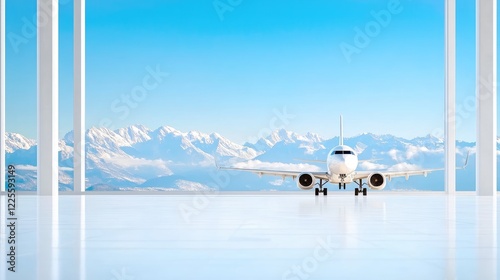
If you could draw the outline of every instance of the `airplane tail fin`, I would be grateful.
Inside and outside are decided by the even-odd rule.
[[[340,115],[340,128],[339,141],[339,145],[343,145],[343,122],[342,115]]]

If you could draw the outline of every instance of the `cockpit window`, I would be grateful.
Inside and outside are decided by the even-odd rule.
[[[335,151],[331,153],[334,154],[353,154],[351,155],[355,154],[351,151]]]

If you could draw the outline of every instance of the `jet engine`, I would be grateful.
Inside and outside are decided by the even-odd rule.
[[[312,174],[308,173],[303,173],[298,176],[297,186],[301,189],[304,190],[308,190],[313,188],[316,182],[316,179]]]
[[[367,177],[368,185],[371,189],[378,190],[382,190],[384,187],[385,189],[386,181],[385,177],[383,174],[379,173],[372,173]]]

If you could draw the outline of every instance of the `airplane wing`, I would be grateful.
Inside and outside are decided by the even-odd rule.
[[[234,170],[251,172],[256,174],[260,176],[264,175],[268,175],[279,176],[284,178],[286,177],[290,177],[294,179],[303,173],[309,173],[313,175],[315,177],[319,179],[328,180],[328,173],[326,172],[314,172],[300,171],[302,172],[294,171],[277,170],[259,169],[244,168],[228,167],[219,167],[218,165],[218,169],[225,170]]]
[[[419,170],[397,171],[359,171],[353,176],[353,180],[366,179],[370,174],[375,173],[379,173],[383,175],[389,180],[396,177],[404,177],[407,179],[411,176],[420,175],[427,176],[427,174],[432,173],[430,172],[444,170],[444,168],[439,168],[441,169],[431,169]]]
[[[430,173],[436,171],[441,171],[445,169],[443,168],[440,168],[436,169],[428,169],[418,170],[396,171],[359,171],[353,176],[353,180],[366,179],[370,174],[375,173],[379,173],[381,174],[389,180],[396,177],[405,177],[407,180],[410,176],[421,175],[426,176]],[[461,167],[456,167],[456,169],[465,169],[468,163],[469,153],[467,153],[467,154],[464,165]]]

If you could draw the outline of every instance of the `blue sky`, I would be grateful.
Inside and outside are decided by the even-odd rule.
[[[151,128],[167,124],[183,131],[196,130],[219,133],[241,143],[265,134],[272,128],[281,127],[301,133],[314,132],[328,138],[338,135],[338,114],[344,114],[346,136],[364,132],[389,133],[405,137],[414,137],[436,132],[443,128],[444,85],[444,1],[425,0],[417,1],[401,0],[399,5],[389,8],[391,0],[315,1],[178,0],[108,1],[87,0],[87,126],[106,126],[117,128],[135,124],[143,124]],[[32,30],[36,7],[36,0],[7,1],[7,130],[36,138],[36,37]],[[458,0],[457,52],[458,62],[457,104],[460,109],[458,139],[473,140],[475,136],[475,113],[469,102],[474,95],[475,71],[475,1]],[[72,61],[72,0],[60,0],[60,137],[72,129],[73,66]],[[371,32],[363,43],[356,45],[357,29],[366,31]],[[156,70],[170,75],[150,80],[147,75]],[[356,46],[356,53],[346,56],[341,46]],[[376,22],[375,14],[390,14],[390,20]],[[275,113],[284,111],[295,117],[283,121]],[[148,90],[141,92],[144,79],[149,83]]]

